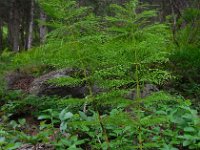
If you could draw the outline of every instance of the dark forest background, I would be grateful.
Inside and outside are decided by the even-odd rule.
[[[45,37],[49,30],[52,30],[44,25],[47,20],[51,20],[51,16],[46,15],[36,0],[0,0],[0,50],[1,52],[6,48],[15,52],[30,49],[32,46],[40,44],[45,41]],[[175,32],[186,24],[186,21],[178,24],[178,20],[183,17],[184,11],[188,8],[199,8],[199,0],[140,0],[141,3],[148,3],[150,9],[158,9],[158,15],[153,21],[161,22],[168,21],[172,24],[171,26],[175,35]],[[94,13],[99,16],[103,16],[108,15],[110,11],[109,5],[113,3],[123,5],[128,0],[79,0],[78,3],[81,6],[88,6],[92,7]],[[168,20],[167,17],[171,15],[172,17]]]

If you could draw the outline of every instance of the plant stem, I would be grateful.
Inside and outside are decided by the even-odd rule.
[[[140,110],[141,112],[141,100],[140,87],[139,72],[139,66],[140,64],[138,63],[137,56],[137,48],[135,51],[135,63],[136,61],[135,66],[135,70],[136,86],[136,100],[138,103],[137,108],[138,106],[137,112],[138,110],[138,115],[137,113],[139,123],[138,128],[138,137],[139,149],[142,150],[143,150],[142,134],[141,126],[140,122],[141,118]]]

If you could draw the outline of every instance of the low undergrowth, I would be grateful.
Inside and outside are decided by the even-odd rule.
[[[34,98],[34,104],[32,99],[25,99],[16,104],[16,97],[13,96],[13,103],[8,107],[8,103],[1,108],[1,112],[8,112],[2,116],[1,129],[1,149],[15,149],[26,143],[34,145],[41,143],[51,144],[56,149],[128,149],[160,149],[164,150],[171,149],[199,149],[200,121],[196,111],[190,107],[191,103],[189,100],[185,100],[181,98],[172,96],[163,92],[159,92],[140,100],[142,101],[139,109],[137,101],[128,100],[128,102],[123,104],[122,103],[114,105],[109,104],[101,106],[98,106],[98,110],[94,108],[92,104],[88,103],[86,112],[84,108],[85,106],[83,102],[88,101],[87,98],[79,100],[75,99],[59,99],[59,101],[55,99],[38,99]],[[30,116],[33,116],[35,122],[30,120]],[[12,107],[17,104],[19,106]],[[35,106],[38,110],[34,110]],[[26,111],[27,105],[29,107]],[[67,105],[67,108],[63,107]],[[71,103],[72,100],[74,104]]]

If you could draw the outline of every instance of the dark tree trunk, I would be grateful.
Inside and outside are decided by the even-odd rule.
[[[126,0],[120,0],[119,3],[122,4],[126,3],[128,1]]]
[[[43,11],[41,9],[40,14],[40,19],[41,23],[39,27],[40,31],[40,42],[42,45],[45,41],[45,39],[47,32],[47,28],[45,24],[44,24],[46,21],[47,17]]]
[[[25,44],[26,42],[26,40],[25,36],[26,38],[25,33],[25,22],[24,18],[22,18],[22,22],[20,30],[20,38],[21,44],[20,45],[20,49],[25,49],[26,48]]]
[[[79,6],[85,6],[85,1],[83,0],[79,0]]]
[[[1,18],[0,19],[0,54],[2,52],[3,48],[3,22]]]
[[[174,5],[173,0],[170,0],[171,9],[171,13],[173,18],[173,33],[174,35],[176,31],[177,17],[175,13]]]
[[[12,1],[9,17],[9,22],[8,26],[9,30],[9,42],[11,46],[11,48],[14,52],[18,52],[19,50],[19,42],[20,28],[19,13],[17,3],[16,1]]]
[[[28,34],[27,45],[27,49],[30,49],[32,47],[33,37],[33,29],[34,15],[34,0],[31,0],[31,1],[30,5],[31,3],[30,16],[29,29]]]
[[[21,11],[20,16],[21,16],[20,19],[21,17],[20,24],[21,22],[20,29],[20,50],[28,48],[27,47],[27,39],[28,35],[27,35],[29,23],[29,13],[30,11],[28,5],[29,7],[29,3],[27,3],[27,4],[22,7],[21,6],[20,13]]]

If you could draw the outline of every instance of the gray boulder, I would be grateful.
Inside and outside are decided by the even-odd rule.
[[[35,95],[39,96],[46,95],[50,96],[55,95],[64,97],[69,96],[78,98],[82,98],[86,96],[84,95],[87,95],[88,91],[87,87],[85,85],[67,86],[59,86],[52,84],[47,83],[48,80],[63,77],[69,77],[73,75],[77,70],[73,69],[60,69],[62,70],[58,70],[50,72],[35,79],[31,84],[29,89],[29,93]]]
[[[141,98],[144,98],[151,95],[153,92],[157,92],[160,90],[157,88],[158,87],[152,84],[145,84],[142,88],[141,86],[140,93]],[[126,98],[132,100],[136,99],[136,94],[137,96],[136,90],[133,90],[129,92],[126,96]]]

